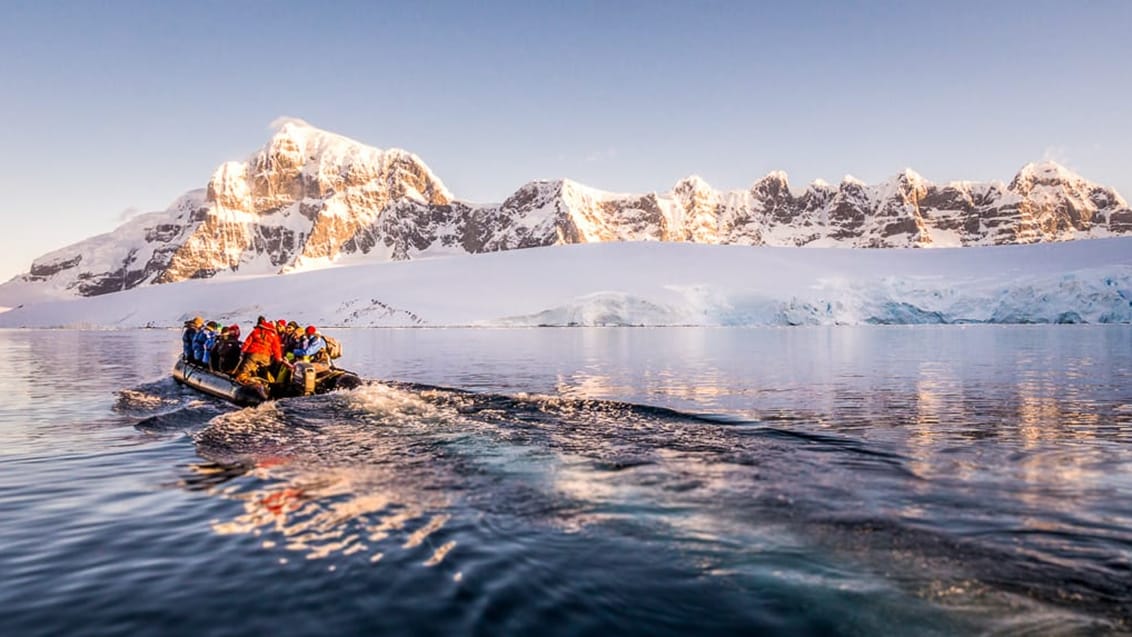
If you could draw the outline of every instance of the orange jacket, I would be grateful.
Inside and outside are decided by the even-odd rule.
[[[271,357],[274,362],[282,360],[283,356],[280,338],[273,324],[262,322],[255,326],[247,338],[240,352],[246,354],[260,354]]]

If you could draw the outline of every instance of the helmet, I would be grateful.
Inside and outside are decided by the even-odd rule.
[[[289,329],[293,329],[297,330],[300,326],[296,321],[292,320],[287,324],[287,328]]]
[[[282,330],[286,325],[286,321],[283,319],[278,319],[275,323],[277,329]]]
[[[308,325],[305,330],[306,335],[312,335],[316,333],[317,331],[316,327],[313,325]]]
[[[214,321],[209,321],[207,325],[207,327],[211,330],[217,330],[220,328],[220,324],[218,322]]]
[[[238,324],[234,324],[228,327],[229,334],[233,335],[237,337],[240,335],[240,329]]]
[[[204,323],[203,317],[196,316],[188,323],[194,327],[201,327]]]

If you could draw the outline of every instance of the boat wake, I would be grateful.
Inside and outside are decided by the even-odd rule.
[[[634,404],[547,396],[481,394],[417,384],[372,382],[361,388],[237,409],[219,400],[190,398],[170,380],[122,393],[118,409],[139,417],[139,430],[188,430],[202,461],[182,470],[181,486],[240,503],[231,516],[212,523],[218,535],[254,535],[283,562],[296,557],[327,560],[329,569],[356,561],[444,568],[458,581],[485,545],[531,532],[628,539],[692,561],[699,572],[727,578],[774,578],[790,572],[799,553],[828,555],[828,563],[813,566],[827,586],[865,589],[898,585],[903,594],[980,619],[1010,617],[1004,628],[1067,631],[1126,628],[1132,620],[1130,546],[1125,536],[1053,515],[1043,523],[1055,531],[1060,524],[1070,539],[1054,544],[1007,530],[969,534],[953,521],[980,515],[969,499],[953,503],[931,475],[920,475],[913,460],[866,441],[815,431],[796,421],[724,419]],[[985,507],[1010,508],[1001,494],[989,493]],[[1018,624],[1022,608],[1035,619]],[[915,513],[932,508],[930,520]],[[1108,569],[1078,567],[1108,563]]]
[[[120,391],[113,409],[126,416],[137,419],[133,426],[141,432],[156,434],[189,431],[203,427],[213,418],[233,408],[220,401],[204,397],[200,393],[180,385],[171,379],[167,378]]]

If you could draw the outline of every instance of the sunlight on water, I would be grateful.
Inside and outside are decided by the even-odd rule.
[[[1104,634],[1132,628],[1132,394],[1132,330],[952,328],[948,329],[342,331],[352,368],[375,381],[355,390],[240,409],[175,385],[166,375],[176,348],[169,333],[7,334],[14,355],[56,361],[61,374],[79,375],[71,352],[119,351],[121,364],[79,382],[33,374],[10,379],[14,399],[0,406],[0,510],[12,521],[0,525],[0,599],[17,629],[47,625],[57,635],[117,625],[140,631],[136,616],[163,617],[163,628],[207,633],[198,616],[244,628],[244,608],[267,603],[298,632],[388,632],[586,634],[890,634]],[[166,615],[164,601],[190,599],[193,615]],[[342,624],[301,624],[309,616]]]
[[[228,521],[216,521],[211,525],[218,534],[271,535],[268,546],[304,553],[308,559],[323,559],[333,554],[366,556],[376,562],[389,551],[388,542],[405,533],[401,549],[415,549],[442,527],[450,515],[429,513],[447,507],[450,499],[442,490],[424,489],[400,479],[399,455],[403,452],[395,445],[385,445],[379,428],[427,426],[454,419],[456,412],[428,402],[422,395],[372,383],[364,388],[314,400],[314,408],[299,401],[279,401],[218,416],[195,435],[202,454],[218,461],[251,467],[235,484],[221,485],[214,491],[223,497],[243,502],[243,513]],[[437,565],[456,544],[452,541],[438,548],[425,563]]]
[[[415,549],[457,516],[467,517],[466,502],[435,495],[458,483],[465,499],[490,484],[492,498],[513,489],[536,501],[541,521],[568,533],[625,525],[662,536],[699,554],[699,568],[720,577],[746,574],[721,547],[734,547],[750,559],[774,561],[819,547],[848,559],[886,563],[885,572],[908,580],[907,594],[972,615],[997,614],[1022,604],[1050,625],[1076,626],[1080,620],[986,583],[1006,547],[991,541],[978,550],[986,555],[953,572],[953,555],[971,552],[962,539],[938,555],[924,548],[940,542],[942,528],[926,533],[873,522],[894,515],[931,526],[949,504],[932,482],[984,483],[992,478],[985,467],[970,475],[940,465],[935,441],[910,438],[911,448],[930,451],[921,458],[856,453],[850,439],[810,438],[816,445],[799,445],[757,422],[720,422],[631,404],[534,394],[504,396],[378,385],[300,404],[280,403],[217,417],[196,437],[202,454],[210,456],[220,440],[250,455],[258,467],[250,475],[273,486],[225,494],[244,500],[244,513],[231,522],[214,525],[218,533],[276,533],[283,548],[317,559],[336,554],[378,562],[395,549]],[[1048,511],[1065,511],[1059,499],[1063,491],[1086,489],[1081,471],[1061,463],[1046,469],[1047,455],[1033,455],[1013,464],[1023,514],[1015,524],[1039,532],[1028,540],[1027,554],[1046,563],[1047,577],[1056,577],[1054,568],[1074,568],[1073,545],[1054,540],[1066,530],[1066,521],[1048,517]],[[764,574],[778,586],[895,593],[890,584],[813,560],[805,569],[774,569]],[[924,413],[955,401],[945,382],[921,380],[915,387],[921,399],[907,403],[908,426],[925,427]],[[425,565],[439,565],[460,542],[449,538],[434,545]],[[830,461],[868,472],[864,481],[828,469]],[[1021,450],[1032,445],[1024,432],[1029,415],[1024,394],[1020,400]],[[324,415],[315,427],[304,428],[314,410]],[[283,463],[273,450],[277,445],[292,451]],[[1088,518],[1078,518],[1075,534],[1086,533]],[[937,574],[912,585],[921,570]],[[896,422],[904,418],[889,407],[886,418]],[[401,460],[430,458],[431,462],[405,465]],[[863,530],[873,539],[853,547]],[[1077,480],[1068,487],[1054,485],[1070,476]],[[1010,527],[997,530],[1018,539]]]

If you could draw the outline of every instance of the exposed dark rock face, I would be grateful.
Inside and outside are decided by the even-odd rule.
[[[961,182],[937,186],[909,170],[875,186],[848,177],[835,187],[818,181],[799,191],[792,190],[784,173],[772,172],[745,191],[719,192],[697,177],[682,180],[666,193],[618,195],[595,190],[568,180],[528,182],[500,204],[479,205],[455,200],[419,158],[400,150],[382,151],[293,121],[282,126],[265,147],[244,162],[228,162],[218,168],[205,189],[188,193],[166,211],[136,217],[114,231],[38,258],[27,273],[13,281],[49,286],[64,293],[91,296],[143,285],[212,277],[225,273],[277,273],[330,263],[348,254],[403,261],[424,253],[478,253],[580,242],[653,240],[745,245],[883,247],[967,246],[1070,240],[1132,233],[1132,211],[1114,190],[1087,181],[1052,162],[1026,165],[1009,184]]]
[[[1108,227],[1110,232],[1114,234],[1132,234],[1132,210],[1123,207],[1123,209],[1115,210],[1110,213],[1108,217]]]
[[[65,270],[72,269],[79,265],[82,261],[82,255],[80,254],[69,258],[54,262],[37,262],[32,265],[28,278],[38,280],[43,280]]]

